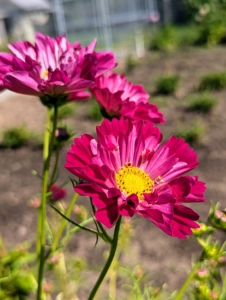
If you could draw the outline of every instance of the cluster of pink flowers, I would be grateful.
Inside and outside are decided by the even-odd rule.
[[[21,41],[7,45],[12,53],[0,53],[0,90],[6,88],[15,92],[24,94],[33,95],[41,97],[46,105],[52,105],[51,99],[54,105],[56,101],[64,102],[67,100],[83,99],[89,97],[89,93],[84,90],[95,83],[95,78],[116,66],[114,55],[110,52],[95,52],[94,49],[96,44],[96,40],[83,48],[79,42],[70,45],[65,36],[54,38],[37,33],[34,45],[26,41],[24,42]]]
[[[74,189],[80,194],[91,197],[96,210],[95,216],[97,220],[109,228],[115,224],[120,215],[130,217],[135,214],[148,219],[168,235],[184,239],[188,235],[192,234],[192,228],[199,228],[196,222],[200,216],[191,209],[183,205],[184,203],[201,202],[205,201],[204,195],[205,184],[198,180],[197,176],[183,175],[198,166],[197,155],[184,140],[173,136],[161,146],[162,134],[153,124],[165,123],[163,116],[158,110],[157,106],[149,103],[149,95],[141,85],[135,85],[128,81],[125,76],[110,72],[116,65],[115,58],[112,52],[95,52],[94,48],[96,44],[95,40],[89,45],[83,48],[79,42],[72,44],[67,41],[65,35],[54,39],[37,33],[34,46],[28,42],[18,42],[8,46],[12,53],[0,53],[0,89],[7,88],[15,92],[38,96],[46,106],[61,105],[70,100],[77,100],[86,99],[92,93],[99,104],[102,113],[106,118],[101,125],[97,127],[97,138],[87,134],[75,139],[66,157],[66,169],[82,180]],[[62,191],[52,185],[52,199],[62,198]]]

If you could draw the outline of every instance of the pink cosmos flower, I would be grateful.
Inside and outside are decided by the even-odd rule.
[[[197,155],[182,138],[177,138],[173,136],[161,146],[162,135],[158,128],[153,127],[152,121],[145,123],[141,121],[133,123],[130,119],[113,119],[111,123],[107,118],[97,129],[97,140],[90,135],[85,134],[75,140],[67,154],[65,168],[83,180],[75,187],[75,191],[82,195],[90,196],[97,210],[95,216],[97,220],[109,228],[113,226],[121,215],[131,217],[136,214],[148,219],[167,234],[176,237],[183,239],[188,235],[192,234],[191,228],[196,228],[200,226],[195,222],[200,216],[191,209],[182,204],[185,203],[205,201],[204,195],[205,187],[203,182],[199,181],[197,176],[180,176],[198,166]]]
[[[144,90],[142,85],[134,85],[126,79],[124,75],[120,75],[115,73],[109,73],[105,76],[101,76],[97,78],[95,86],[91,86],[91,90],[101,107],[102,113],[109,118],[118,117],[118,118],[122,116],[128,118],[132,120],[138,120],[151,121],[154,123],[165,123],[163,116],[158,110],[157,106],[148,102],[149,94]]]
[[[95,78],[116,66],[115,59],[112,52],[102,52],[96,53],[94,50],[96,44],[96,40],[87,46],[83,48],[79,42],[70,45],[65,36],[54,38],[37,33],[34,45],[26,41],[24,42],[20,41],[8,46],[13,54],[0,53],[0,89],[4,87],[18,93],[40,96],[45,100],[45,96],[56,99],[63,96],[68,100],[81,99],[85,99],[91,95],[83,90],[94,84]]]
[[[66,197],[66,193],[67,194],[65,189],[55,184],[51,186],[50,190],[52,193],[50,197],[50,199],[55,201],[60,200]]]

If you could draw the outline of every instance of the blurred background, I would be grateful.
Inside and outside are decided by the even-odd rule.
[[[33,40],[36,31],[53,36],[67,33],[68,38],[72,41],[78,40],[84,43],[89,43],[95,36],[98,40],[98,44],[100,48],[111,49],[118,49],[122,51],[130,49],[136,50],[138,55],[142,55],[143,48],[147,38],[153,36],[157,28],[170,23],[184,25],[191,21],[201,22],[206,14],[210,15],[212,2],[225,2],[221,0],[214,1],[192,0],[97,0],[34,0],[30,1],[22,0],[0,0],[0,46],[4,46],[5,42],[21,39]],[[222,13],[222,6],[218,9]],[[219,22],[224,21],[219,18]]]

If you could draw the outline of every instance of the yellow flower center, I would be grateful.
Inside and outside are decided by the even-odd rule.
[[[48,77],[48,70],[44,70],[44,72],[43,70],[40,76],[43,80],[47,75]]]
[[[154,182],[146,173],[139,168],[138,167],[134,167],[130,164],[132,163],[128,163],[123,167],[121,167],[119,171],[116,175],[116,182],[120,191],[124,193],[128,196],[132,194],[136,194],[139,200],[143,200],[144,198],[143,194],[146,193],[151,193]]]

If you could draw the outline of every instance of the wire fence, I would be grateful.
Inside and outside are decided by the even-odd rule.
[[[143,37],[141,36],[143,27],[147,27],[151,34],[156,25],[177,20],[183,19],[183,7],[182,0],[75,0],[52,0],[52,4],[55,12],[55,25],[58,34],[67,33],[69,40],[79,40],[85,43],[90,42],[94,36],[98,39],[98,45],[103,48],[108,49],[116,48],[131,49],[135,49],[141,47]]]

